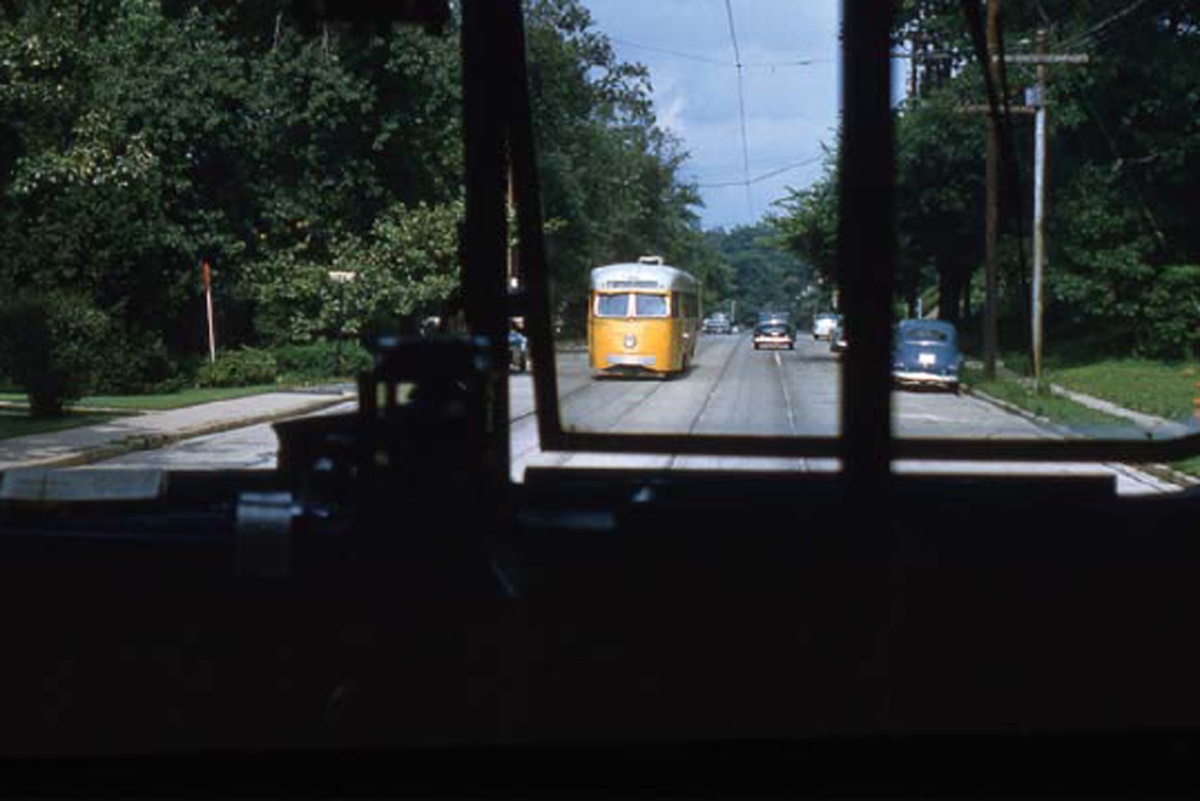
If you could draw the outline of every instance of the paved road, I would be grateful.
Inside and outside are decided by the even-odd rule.
[[[691,374],[676,380],[593,379],[583,353],[563,353],[558,359],[563,424],[584,431],[836,436],[839,431],[840,365],[826,344],[802,338],[795,351],[754,351],[746,335],[704,337]],[[519,481],[528,465],[607,466],[825,471],[838,469],[837,459],[723,457],[572,453],[543,453],[538,446],[530,377],[518,374],[511,381],[513,477]],[[954,436],[995,438],[1046,438],[1051,436],[1028,421],[973,397],[931,392],[902,392],[895,394],[894,417],[899,436]],[[242,430],[191,440],[160,450],[129,454],[104,465],[180,469],[273,468],[277,441],[270,426],[254,426]],[[999,463],[899,462],[896,470],[929,472],[1110,473],[1117,475],[1119,491],[1126,494],[1165,491],[1175,488],[1128,467],[1116,465],[1020,465]],[[354,408],[353,403],[327,410],[329,414]]]
[[[840,362],[824,342],[800,339],[795,351],[754,351],[746,335],[704,337],[695,367],[686,379],[671,381],[588,381],[583,354],[565,356],[561,367],[562,423],[583,431],[832,436],[839,434]],[[625,466],[685,469],[758,469],[804,471],[838,470],[838,460],[830,459],[543,453],[538,447],[529,380],[518,376],[513,384],[513,477],[519,479],[527,466]],[[896,432],[903,437],[1052,438],[1050,434],[1025,419],[968,395],[924,391],[895,393],[893,409]],[[1066,464],[1046,465],[1035,464],[901,461],[895,465],[899,472],[1043,473],[1117,476],[1118,491],[1124,494],[1170,491],[1177,488],[1123,465]]]

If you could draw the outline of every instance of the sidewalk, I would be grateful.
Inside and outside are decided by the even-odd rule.
[[[1121,407],[1111,402],[1065,388],[1059,385],[1047,382],[1050,392],[1079,404],[1131,422],[1149,439],[1165,439],[1182,437],[1200,432],[1196,425],[1177,422]],[[1024,417],[1063,436],[1082,436],[1077,432],[1064,426],[1050,422],[1021,407],[994,397],[980,390],[971,388],[971,394],[1014,414]],[[1200,484],[1195,477],[1180,472],[1164,464],[1141,464],[1137,468],[1157,477],[1185,487]],[[996,370],[1007,378],[1016,380],[1028,386],[1032,386],[1032,380],[998,363]],[[982,363],[974,362],[977,369],[982,369]]]
[[[1187,424],[1124,408],[1114,403],[1072,390],[1047,381],[1046,385],[1053,395],[1064,397],[1076,403],[1101,412],[1130,421],[1151,439],[1176,438],[1197,432],[1194,427]],[[1032,387],[1033,379],[1021,376],[1007,367],[999,366],[998,370],[1007,377],[1018,381],[1027,386]]]
[[[132,451],[160,448],[182,440],[258,424],[272,422],[317,411],[345,402],[354,397],[353,393],[339,389],[318,393],[310,390],[282,391],[208,403],[177,409],[124,416],[96,425],[0,440],[0,470],[21,467],[66,467],[83,465],[115,457]]]
[[[101,424],[36,435],[0,440],[0,470],[18,467],[66,467],[83,465],[116,457],[132,451],[161,448],[182,440],[311,413],[343,403],[353,398],[355,394],[347,387],[334,389],[281,391],[176,409],[120,417]],[[1077,402],[1132,421],[1155,437],[1179,436],[1196,431],[1185,425],[1121,408],[1102,400],[1053,385],[1051,390]],[[1014,407],[1013,412],[1029,417],[1028,411]],[[532,396],[527,402],[532,412]]]

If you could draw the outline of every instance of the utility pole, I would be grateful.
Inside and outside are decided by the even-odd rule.
[[[1031,293],[1031,333],[1033,370],[1035,383],[1041,382],[1043,361],[1043,313],[1044,307],[1043,280],[1045,257],[1045,199],[1047,168],[1047,64],[1085,64],[1089,61],[1087,55],[1067,54],[1047,54],[1046,49],[1046,32],[1040,29],[1037,34],[1037,54],[1032,57],[1007,57],[1006,61],[1023,61],[1037,64],[1037,82],[1029,104],[1034,106],[1036,115],[1034,224],[1033,233],[1033,271]]]
[[[1042,377],[1044,336],[1043,335],[1045,243],[1045,200],[1047,180],[1047,64],[1086,64],[1090,60],[1086,54],[1050,54],[1046,52],[1046,32],[1040,29],[1037,34],[1037,53],[1032,55],[1010,55],[1004,57],[1005,63],[1037,64],[1036,86],[1027,92],[1027,105],[1018,111],[1035,114],[1034,214],[1033,225],[1033,255],[1031,297],[1031,338],[1034,383],[1040,382]]]
[[[991,380],[995,378],[998,341],[997,319],[998,293],[997,266],[998,208],[998,127],[999,121],[993,112],[987,115],[986,144],[985,256],[985,298],[983,339],[985,379]],[[1001,75],[999,23],[1001,0],[987,0],[987,16],[986,39],[988,59],[987,69],[994,87],[1000,92]]]
[[[1032,105],[1036,106],[1035,137],[1033,252],[1031,314],[1031,335],[1034,385],[1040,385],[1042,372],[1043,298],[1042,285],[1045,254],[1044,239],[1044,211],[1046,172],[1046,65],[1039,62],[1037,66],[1037,82]],[[1040,29],[1037,33],[1037,53],[1042,56],[1046,55],[1046,32]]]
[[[913,32],[911,43],[912,57],[909,66],[909,93],[910,103],[915,102],[918,94],[918,81],[917,77],[919,42],[922,39],[921,32]]]
[[[1046,175],[1046,64],[1087,64],[1089,56],[1081,54],[1047,54],[1045,31],[1038,31],[1037,54],[1002,55],[999,51],[999,24],[1000,0],[988,0],[986,33],[989,62],[987,66],[993,84],[999,92],[1001,64],[1037,64],[1037,83],[1025,106],[1008,106],[1009,113],[1036,114],[1033,280],[1031,290],[1031,333],[1034,379],[1040,382],[1042,365],[1043,325],[1043,275],[1045,260],[1045,232],[1044,219]],[[998,215],[999,121],[989,106],[966,106],[966,111],[980,111],[987,114],[986,216],[984,338],[984,369],[986,378],[994,378],[998,338],[997,321],[998,295],[997,243],[999,224]]]

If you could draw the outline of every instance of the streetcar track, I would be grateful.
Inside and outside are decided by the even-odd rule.
[[[693,435],[707,411],[718,390],[722,386],[726,374],[730,368],[739,349],[739,345],[736,341],[734,346],[730,348],[721,369],[712,385],[711,389],[706,393],[699,409],[689,426],[687,433]],[[672,454],[667,465],[667,469],[675,469],[682,455]],[[739,337],[739,342],[745,337]]]
[[[602,429],[603,433],[613,433],[625,419],[638,410],[640,406],[648,401],[673,379],[659,379],[652,389],[632,403],[611,422]],[[541,452],[543,459],[548,457],[554,467],[564,466],[578,454],[571,452],[555,453],[551,455],[541,450],[539,442],[515,455],[513,461],[517,461],[533,453]],[[595,379],[584,382],[567,393],[561,394],[559,398],[560,417],[564,401],[596,385]],[[513,423],[531,416],[536,413],[536,403],[534,409],[517,418],[510,419]]]
[[[739,337],[722,359],[716,376],[703,392],[702,399],[686,430],[686,435],[697,435],[716,402],[719,388],[728,389],[727,378],[740,351],[738,344],[744,339]],[[789,385],[787,369],[781,354],[776,351],[772,354],[788,427],[788,436],[799,436],[799,411]],[[626,407],[615,412],[611,420],[591,430],[606,433],[617,433],[630,418],[642,411],[645,404],[652,402],[670,381],[663,381],[655,384]],[[1145,474],[1136,467],[1119,463],[1105,462],[1088,465],[1121,477],[1127,481],[1157,493],[1173,491],[1162,486],[1168,483],[1152,474]],[[540,460],[547,466],[563,467],[582,454],[573,452],[543,453]],[[562,394],[559,401],[566,401],[597,385],[594,381],[587,381]],[[684,469],[688,454],[672,454],[667,456],[666,469]],[[1034,437],[1052,440],[1062,438],[1061,433],[1047,431],[1041,426],[1034,426],[1032,433]],[[538,452],[539,446],[535,444],[518,454],[514,454],[514,462],[523,461],[530,455]],[[797,464],[800,471],[810,471],[814,468],[807,459],[799,458]],[[994,411],[994,406],[969,396],[963,399]],[[534,415],[537,409],[512,419],[514,423]]]
[[[783,371],[782,361],[778,352],[774,352],[774,358],[785,404],[790,432],[794,436],[797,430],[794,409],[790,393],[788,389],[786,377]]]
[[[587,389],[591,383],[586,381],[570,390],[559,394],[559,404],[561,408],[563,402]],[[529,411],[510,417],[510,424],[535,416],[537,412],[536,391],[534,397],[534,402]]]

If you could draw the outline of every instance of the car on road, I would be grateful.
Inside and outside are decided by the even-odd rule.
[[[517,372],[524,372],[528,370],[529,364],[529,350],[527,337],[515,330],[509,331],[509,339],[510,369]]]
[[[847,346],[847,342],[844,324],[839,321],[830,337],[830,348],[831,352],[840,354],[846,350]]]
[[[814,340],[831,339],[835,328],[841,323],[841,316],[833,313],[820,313],[813,316],[812,335]]]
[[[733,332],[733,328],[731,320],[724,313],[715,313],[707,317],[703,322],[702,329],[703,333],[720,334],[729,334]]]
[[[753,347],[757,350],[763,347],[785,347],[794,351],[795,345],[795,340],[793,328],[786,320],[778,319],[768,319],[758,323],[755,327],[753,337]]]
[[[963,357],[958,344],[957,331],[951,323],[938,320],[908,319],[896,324],[893,348],[893,381],[898,386],[932,386],[958,391]]]

